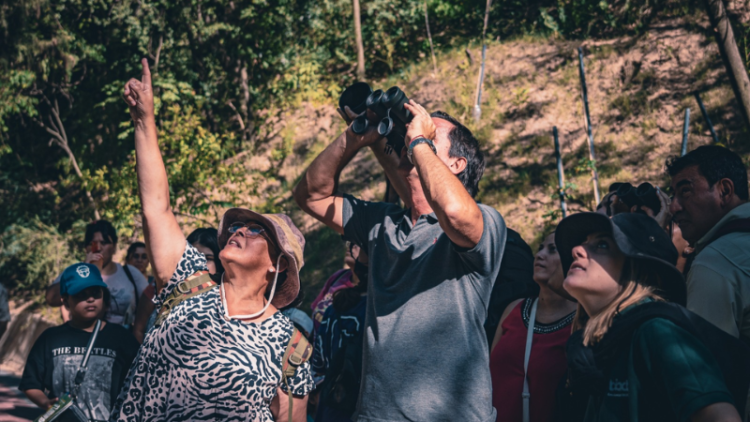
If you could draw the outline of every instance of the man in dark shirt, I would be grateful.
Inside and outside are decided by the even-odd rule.
[[[103,316],[109,299],[109,291],[96,266],[84,262],[69,267],[61,274],[60,289],[64,305],[70,313],[70,320],[61,326],[49,328],[37,339],[28,357],[19,389],[25,393],[29,399],[43,409],[48,409],[64,394],[74,390],[76,376],[97,320]],[[86,374],[79,388],[75,403],[92,421],[109,420],[110,411],[139,347],[132,334],[119,325],[103,322],[91,352]]]
[[[492,286],[498,274],[506,239],[505,223],[497,211],[473,200],[485,165],[478,143],[469,130],[450,116],[439,112],[431,116],[414,101],[406,106],[414,117],[409,125],[400,158],[385,154],[380,145],[371,148],[396,187],[409,209],[403,209],[393,204],[362,201],[351,196],[336,194],[340,172],[358,150],[380,141],[374,128],[360,137],[348,129],[315,159],[295,189],[294,197],[303,210],[367,250],[370,259],[363,364],[363,377],[356,417],[357,421],[445,421],[486,422],[495,421],[496,413],[492,407],[487,339],[483,327]]]

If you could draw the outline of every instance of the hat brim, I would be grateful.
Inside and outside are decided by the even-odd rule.
[[[286,271],[286,279],[281,285],[277,285],[275,294],[271,302],[276,308],[282,308],[292,303],[299,296],[300,287],[299,272],[300,266],[295,256],[283,247],[280,241],[279,231],[283,230],[278,223],[264,215],[244,208],[231,208],[224,213],[218,228],[218,241],[220,250],[224,249],[230,237],[228,230],[228,226],[234,222],[252,220],[260,223],[267,228],[276,248],[287,258],[288,263],[288,267]]]
[[[658,294],[666,300],[685,306],[686,302],[686,289],[683,276],[673,264],[660,258],[637,252],[626,236],[609,217],[599,213],[587,212],[572,215],[562,220],[555,231],[555,242],[560,258],[565,278],[573,261],[572,251],[574,247],[582,244],[591,233],[603,232],[611,235],[620,250],[628,258],[644,261],[651,270],[655,271],[659,274],[660,286],[652,286],[658,289]]]
[[[109,290],[107,285],[102,281],[96,280],[88,284],[77,285],[73,288],[68,288],[64,295],[73,296],[86,289],[92,287],[101,287],[104,289]]]

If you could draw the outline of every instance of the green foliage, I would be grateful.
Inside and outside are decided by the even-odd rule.
[[[54,279],[63,269],[81,259],[70,252],[76,250],[74,241],[68,233],[61,233],[54,227],[45,224],[38,220],[33,220],[24,225],[12,225],[6,228],[0,235],[0,276],[7,287],[15,292],[16,296],[40,299],[50,280]]]
[[[174,213],[194,219],[205,225],[215,225],[220,216],[221,209],[233,206],[241,194],[254,193],[254,187],[247,184],[241,163],[225,160],[232,151],[225,146],[234,143],[233,134],[217,135],[207,130],[201,115],[191,107],[182,108],[177,104],[171,104],[161,113],[162,121],[159,132],[159,141],[170,183],[170,199]],[[135,165],[135,155],[131,152],[127,161],[117,170],[104,167],[92,173],[87,170],[84,174],[88,184],[96,191],[108,192],[109,200],[103,203],[102,217],[115,222],[126,236],[132,234],[132,218],[140,212]]]
[[[568,38],[584,38],[592,36],[613,35],[625,33],[641,33],[647,25],[658,13],[664,15],[681,16],[691,13],[695,10],[697,1],[688,1],[678,2],[666,0],[557,0],[555,1],[543,2],[544,6],[539,9],[539,20],[547,29],[555,34]]]
[[[0,175],[0,228],[8,228],[6,244],[20,245],[21,236],[32,237],[30,230],[66,238],[73,229],[94,218],[94,210],[113,222],[126,237],[132,234],[139,210],[130,118],[120,96],[124,82],[140,75],[139,58],[148,57],[152,67],[160,141],[170,181],[172,204],[177,213],[202,224],[215,225],[221,209],[235,203],[239,195],[255,194],[256,187],[245,182],[254,178],[277,181],[286,189],[290,182],[277,173],[279,165],[261,173],[244,167],[242,158],[267,149],[271,123],[284,108],[306,101],[331,103],[346,85],[355,80],[356,52],[351,0],[6,0],[0,8]],[[426,3],[439,61],[441,50],[480,39],[486,1],[416,0],[360,0],[367,80],[392,75],[391,81],[401,81],[413,64],[430,59],[423,16]],[[571,38],[636,31],[658,11],[687,14],[691,8],[669,0],[545,0],[538,2],[504,0],[493,3],[487,39],[554,33]],[[32,282],[47,283],[45,270],[13,266],[27,289],[35,290]],[[289,136],[269,155],[275,165],[295,153]],[[537,169],[517,174],[519,193],[524,193],[542,170]],[[265,191],[257,203],[267,210],[282,210],[279,197]],[[512,93],[516,108],[528,105],[529,92],[521,88]],[[466,98],[456,98],[452,108],[460,115],[468,111]],[[474,78],[467,78],[467,98],[474,94]],[[487,88],[487,103],[500,93]],[[25,258],[12,265],[33,265]],[[576,78],[575,66],[570,66],[570,80]],[[491,130],[490,126],[475,127],[481,133]]]

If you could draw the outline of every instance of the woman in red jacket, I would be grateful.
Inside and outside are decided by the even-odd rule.
[[[553,232],[544,238],[535,257],[533,279],[541,287],[538,298],[520,299],[509,304],[501,318],[493,343],[490,362],[493,391],[493,406],[497,409],[497,422],[548,422],[553,419],[556,388],[565,374],[567,366],[565,352],[565,345],[571,332],[571,324],[575,315],[576,304],[562,286],[564,278],[559,256],[555,244],[555,236]]]

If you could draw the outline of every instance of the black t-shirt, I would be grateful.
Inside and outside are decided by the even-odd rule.
[[[108,323],[99,333],[90,356],[86,375],[79,389],[76,405],[88,415],[90,420],[108,420],[112,406],[118,394],[139,346],[132,334],[119,325]],[[19,389],[23,391],[34,389],[42,390],[51,398],[70,392],[74,384],[75,377],[83,358],[91,333],[72,327],[68,322],[60,326],[49,328],[37,339],[28,357]]]

